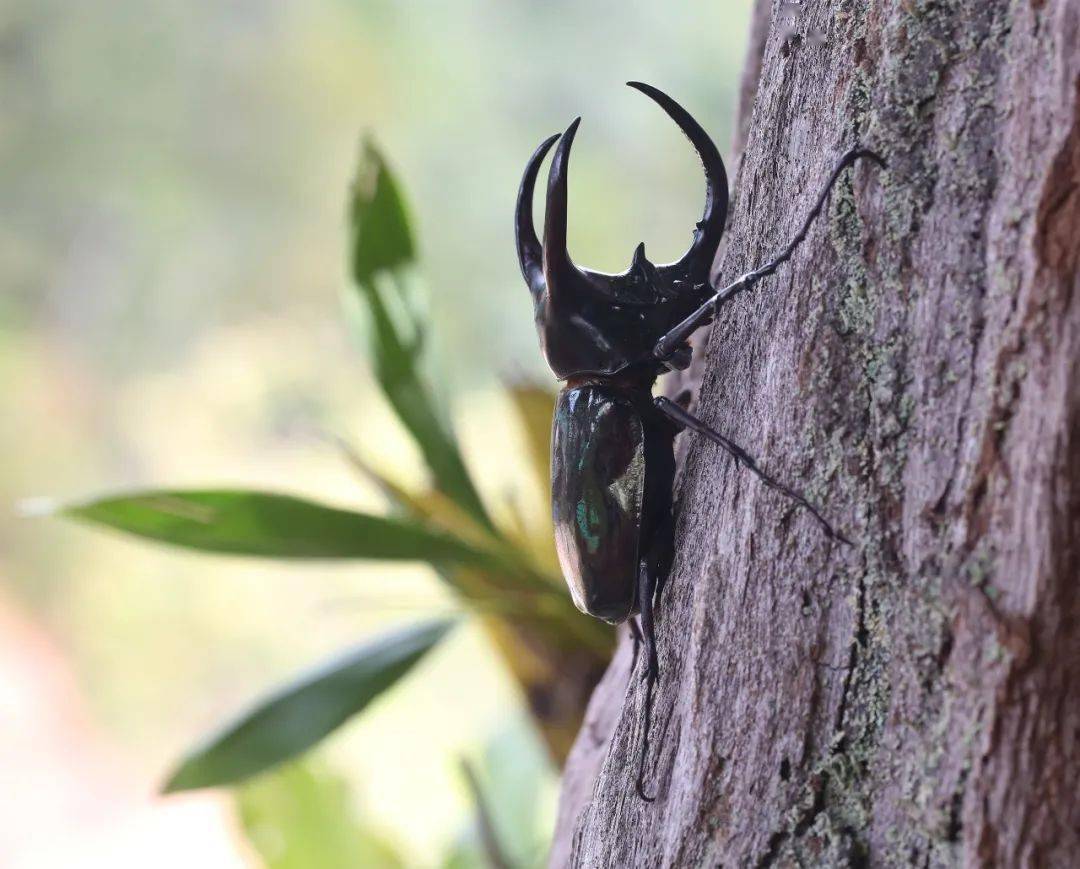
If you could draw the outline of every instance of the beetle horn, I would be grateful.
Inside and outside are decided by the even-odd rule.
[[[532,209],[535,183],[541,163],[555,141],[560,137],[556,133],[544,141],[536,150],[527,163],[518,193],[515,216],[515,229],[518,257],[523,276],[533,295],[537,297],[543,288],[542,249],[534,227]]]
[[[667,95],[655,87],[631,80],[628,85],[654,100],[680,128],[690,141],[702,162],[706,179],[706,196],[703,217],[696,227],[692,245],[679,261],[665,268],[673,267],[683,271],[696,282],[708,280],[709,269],[724,230],[728,206],[728,186],[726,170],[719,151],[709,136],[687,111]]]
[[[548,283],[548,290],[552,291],[552,276],[558,276],[575,269],[567,251],[567,219],[568,197],[567,174],[570,150],[580,121],[580,116],[572,122],[560,139],[549,169],[542,258],[544,275]]]

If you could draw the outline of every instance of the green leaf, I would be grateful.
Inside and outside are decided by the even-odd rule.
[[[424,326],[404,291],[410,270],[415,264],[415,245],[400,189],[381,154],[371,142],[365,140],[350,203],[352,276],[371,317],[372,354],[376,379],[398,417],[415,440],[431,472],[436,487],[493,532],[493,526],[462,459],[455,436],[442,419],[418,364]]]
[[[403,677],[422,656],[442,639],[453,623],[444,620],[424,623],[386,635],[304,675],[256,705],[186,756],[163,788],[165,793],[232,784],[271,768],[304,752],[343,724]]]
[[[436,487],[476,518],[490,527],[490,520],[463,461],[456,439],[440,416],[430,391],[420,372],[419,363],[391,316],[386,303],[387,293],[373,285],[362,289],[374,326],[373,362],[376,378],[399,419],[413,437],[423,455]]]
[[[343,778],[313,763],[294,762],[239,788],[235,795],[239,817],[247,837],[269,869],[353,869],[358,866],[376,869],[397,869],[405,864],[396,849],[357,815],[351,803],[348,784]]]
[[[468,787],[474,802],[475,816],[472,823],[461,830],[452,849],[443,861],[441,869],[463,869],[477,865],[491,867],[497,863],[517,867],[545,866],[554,815],[557,774],[543,745],[522,711],[509,716],[502,729],[487,741],[480,756],[469,762]]]
[[[511,866],[494,821],[489,803],[475,766],[466,757],[461,760],[462,773],[473,802],[479,841],[486,864],[494,869],[507,869]]]
[[[240,490],[157,490],[118,495],[60,508],[59,514],[172,545],[209,552],[279,558],[417,560],[439,565],[463,565],[486,568],[503,566],[499,559],[452,536],[406,518],[386,518],[326,506],[287,495]]]
[[[352,238],[352,275],[358,284],[366,284],[382,273],[396,273],[416,262],[416,246],[406,206],[398,184],[388,168],[381,154],[370,139],[365,139],[362,144],[361,156],[353,185],[350,206]]]

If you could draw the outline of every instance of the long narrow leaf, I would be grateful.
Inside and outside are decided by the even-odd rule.
[[[366,139],[362,142],[360,158],[352,190],[350,212],[352,236],[351,263],[353,279],[359,284],[367,284],[381,274],[398,272],[416,263],[416,245],[407,208],[398,184],[373,141]]]
[[[506,851],[501,842],[492,813],[477,771],[471,761],[462,757],[461,764],[462,773],[473,802],[481,846],[488,866],[492,869],[510,869],[513,865],[506,855]]]
[[[404,676],[419,659],[443,638],[453,622],[439,621],[418,625],[386,635],[308,673],[256,705],[186,756],[162,789],[167,793],[237,783],[302,753],[334,731]]]
[[[419,362],[399,324],[392,318],[386,290],[375,283],[361,286],[373,323],[373,359],[376,378],[399,419],[416,441],[430,470],[436,486],[473,514],[487,521],[485,511],[465,466],[455,439],[438,412],[430,390],[422,378]]]
[[[375,375],[383,391],[401,421],[417,443],[432,474],[435,486],[490,529],[495,530],[464,464],[453,433],[440,417],[430,390],[420,372],[419,359],[423,327],[405,293],[408,273],[416,264],[416,246],[400,187],[373,142],[365,141],[350,202],[352,276],[359,291],[359,298],[370,311]]]
[[[61,515],[102,525],[134,535],[182,547],[216,553],[296,559],[341,559],[414,560],[440,565],[464,565],[481,568],[502,564],[497,558],[452,536],[406,518],[387,518],[330,507],[283,494],[234,490],[158,490],[122,494],[58,508]]]

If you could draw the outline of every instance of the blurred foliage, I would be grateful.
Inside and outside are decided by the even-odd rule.
[[[365,812],[356,802],[350,782],[313,760],[293,761],[234,790],[239,818],[248,838],[269,869],[355,869],[396,869],[410,864],[395,841],[367,820]],[[547,760],[533,753],[533,743],[521,739],[520,730],[506,729],[488,742],[479,756],[461,760],[461,775],[473,803],[473,816],[437,861],[440,869],[502,868],[529,869],[544,866],[548,843],[536,782]]]
[[[358,869],[395,869],[408,865],[391,843],[359,818],[351,800],[347,781],[315,764],[291,763],[240,788],[235,792],[238,811],[244,830],[268,869]]]
[[[521,687],[556,763],[564,761],[584,714],[585,703],[611,651],[611,629],[576,612],[565,593],[551,554],[550,525],[500,530],[489,517],[465,466],[452,430],[442,422],[421,368],[423,326],[404,291],[414,260],[415,245],[399,186],[373,143],[365,141],[350,206],[353,274],[359,297],[370,314],[369,335],[377,382],[428,463],[432,489],[414,491],[373,467],[352,449],[346,456],[379,484],[398,512],[387,518],[330,507],[286,495],[240,490],[157,490],[105,497],[59,508],[59,515],[104,526],[146,539],[204,552],[291,559],[411,559],[428,563],[478,615]],[[327,736],[392,685],[447,631],[447,623],[434,623],[386,637],[298,679],[255,706],[187,756],[165,786],[169,792],[237,783],[295,756]],[[538,479],[543,481],[540,431],[550,431],[552,395],[529,386],[510,390],[528,432]]]
[[[449,394],[467,465],[502,535],[554,576],[547,519],[528,496],[504,500],[504,489],[517,485],[520,451],[492,381],[545,376],[516,262],[510,217],[524,159],[545,135],[584,115],[572,179],[570,245],[576,259],[598,269],[621,270],[639,239],[662,260],[679,255],[700,205],[700,169],[676,130],[645,101],[620,86],[629,77],[657,83],[689,105],[723,148],[744,46],[749,2],[540,4],[526,0],[282,0],[182,6],[168,0],[13,0],[0,7],[0,439],[0,498],[6,505],[36,492],[94,492],[109,484],[142,490],[152,481],[244,483],[378,510],[377,493],[341,474],[332,453],[310,442],[310,430],[359,431],[364,459],[418,497],[388,512],[465,530],[469,515],[437,491],[419,486],[418,458],[361,370],[328,302],[342,286],[340,194],[353,169],[358,123],[377,130],[409,184],[433,293],[409,297],[437,329],[427,336],[426,369],[434,402]],[[226,715],[237,696],[410,613],[455,606],[420,570],[385,563],[205,560],[20,520],[0,510],[0,593],[56,638],[92,723],[142,789],[193,732]],[[385,704],[373,704],[353,733],[319,753],[347,770],[372,815],[393,832],[410,865],[433,865],[467,802],[451,759],[502,724],[516,694],[477,630],[467,624]],[[470,604],[476,612],[505,612],[543,596],[478,591]],[[396,762],[400,744],[414,745],[412,770]],[[546,793],[554,787],[550,771],[532,770]],[[536,436],[545,463],[547,429]]]
[[[358,648],[293,681],[274,696],[265,699],[189,754],[163,786],[166,793],[240,782],[292,758],[315,745],[402,678],[446,633],[451,623],[444,621],[415,625]]]
[[[122,377],[133,359],[156,366],[192,349],[201,329],[285,306],[314,316],[334,274],[324,266],[338,239],[328,194],[342,182],[358,121],[378,130],[416,190],[429,264],[453,293],[439,293],[430,300],[443,335],[433,350],[452,384],[473,384],[513,365],[541,375],[525,301],[508,295],[518,289],[510,216],[524,159],[545,135],[563,129],[575,113],[585,116],[576,151],[570,247],[590,267],[620,271],[640,239],[662,260],[682,253],[700,205],[698,167],[680,139],[645,101],[620,86],[628,77],[654,82],[692,106],[707,130],[727,130],[750,2],[687,1],[676,9],[642,1],[552,5],[521,0],[312,0],[257,0],[233,6],[179,7],[169,0],[121,0],[79,5],[60,0],[13,0],[0,6],[0,179],[0,244],[9,265],[3,305],[19,320],[51,315],[72,353],[106,355],[96,362]]]
[[[411,521],[368,515],[321,505],[297,497],[257,491],[210,490],[157,490],[96,499],[59,508],[63,516],[99,524],[152,540],[205,552],[290,559],[365,558],[384,560],[414,560],[421,556],[433,564],[456,564],[481,568],[498,567],[498,555],[479,551],[464,540]]]
[[[416,245],[399,188],[371,140],[365,140],[350,202],[351,250],[352,277],[370,312],[372,329],[371,351],[376,376],[384,394],[422,452],[437,489],[490,530],[494,530],[466,468],[452,434],[439,418],[418,366],[424,343],[424,326],[405,291],[411,267],[415,265]],[[396,306],[399,316],[397,322],[391,314]]]
[[[463,869],[479,865],[491,867],[500,863],[517,869],[545,866],[548,848],[535,781],[543,759],[529,756],[529,747],[511,730],[505,730],[487,743],[481,755],[461,764],[473,801],[474,813],[473,822],[463,830],[444,863],[444,869]]]

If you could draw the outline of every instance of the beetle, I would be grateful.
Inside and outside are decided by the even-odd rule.
[[[555,404],[551,453],[552,509],[558,558],[575,605],[583,612],[614,624],[629,620],[636,644],[644,647],[647,684],[637,794],[650,802],[643,785],[652,690],[659,676],[654,620],[655,599],[673,561],[674,437],[688,428],[715,443],[760,479],[807,510],[828,537],[849,544],[799,492],[768,476],[745,450],[689,412],[685,402],[651,394],[661,373],[687,368],[692,353],[687,339],[697,328],[709,324],[723,305],[777,270],[802,242],[842,172],[861,157],[885,165],[872,151],[854,147],[842,156],[798,234],[774,259],[717,290],[708,275],[726,223],[729,199],[726,169],[714,142],[686,110],[658,88],[639,82],[626,83],[655,101],[686,135],[702,162],[706,181],[705,209],[686,254],[673,264],[655,265],[646,258],[643,242],[637,246],[628,270],[620,274],[605,274],[577,267],[567,251],[568,164],[580,118],[542,143],[528,160],[518,193],[515,218],[516,246],[522,273],[531,294],[541,350],[555,377],[564,383]],[[542,245],[531,218],[534,189],[541,163],[558,140],[549,170]]]

